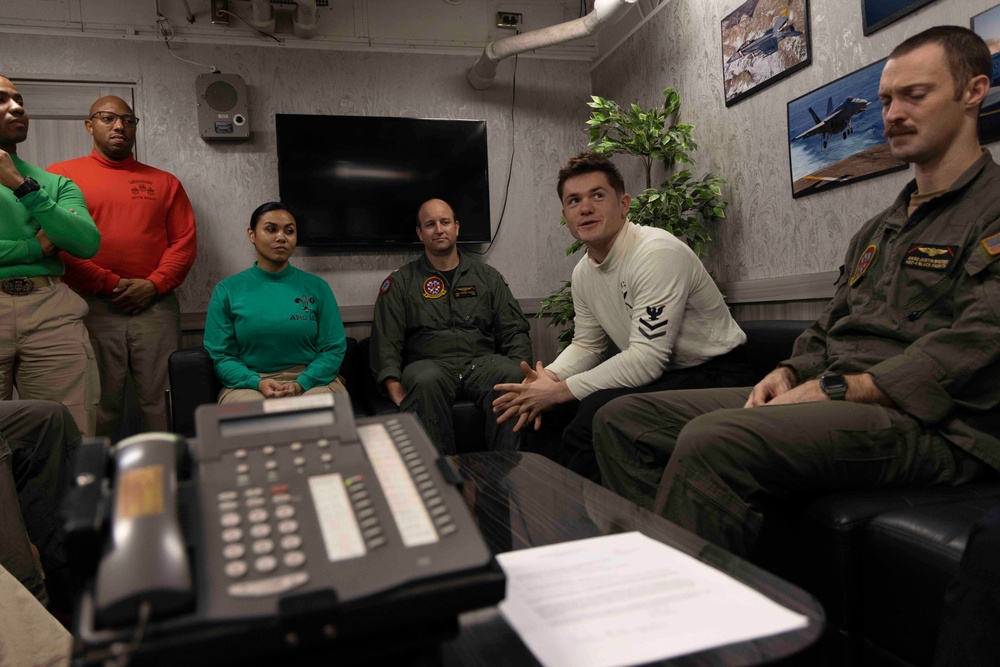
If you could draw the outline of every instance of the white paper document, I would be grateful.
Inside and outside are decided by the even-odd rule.
[[[508,579],[506,599],[499,606],[500,611],[544,667],[614,667],[639,664],[802,628],[808,624],[807,617],[791,611],[707,564],[639,533],[630,532],[500,554],[497,558]]]

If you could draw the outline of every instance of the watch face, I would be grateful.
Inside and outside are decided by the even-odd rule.
[[[842,398],[846,391],[847,385],[846,381],[843,375],[839,374],[829,374],[821,377],[820,380],[821,388],[829,395],[833,398]]]

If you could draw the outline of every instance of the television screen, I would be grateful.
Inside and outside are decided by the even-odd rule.
[[[276,114],[276,132],[280,199],[297,213],[299,246],[382,246],[386,244],[409,245],[419,243],[415,233],[417,211],[424,201],[435,197],[450,202],[460,223],[459,243],[486,243],[490,241],[490,216],[486,122],[481,120],[447,120],[377,117]]]

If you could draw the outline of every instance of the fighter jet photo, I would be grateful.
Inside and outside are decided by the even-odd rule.
[[[843,103],[834,109],[832,103],[832,98],[828,98],[827,113],[821,120],[810,106],[808,110],[816,124],[812,127],[791,140],[795,141],[823,134],[823,149],[827,148],[829,139],[836,134],[841,134],[843,139],[847,139],[848,135],[853,133],[852,120],[854,116],[864,111],[870,103],[866,100],[848,96]]]
[[[794,29],[794,25],[788,25],[788,16],[780,16],[775,19],[774,25],[757,38],[744,42],[727,61],[729,63],[753,55],[768,56],[777,52],[780,40],[790,37],[803,35],[803,33]]]

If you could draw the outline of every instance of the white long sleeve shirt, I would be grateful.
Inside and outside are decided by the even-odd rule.
[[[626,221],[604,262],[596,263],[587,254],[577,263],[572,276],[572,292],[575,311],[574,341],[546,368],[566,383],[575,398],[582,399],[596,391],[611,388],[643,386],[659,378],[665,371],[691,367],[728,352],[745,342],[746,337],[732,317],[719,290],[699,259],[684,242],[665,230],[637,225]],[[609,339],[621,351],[605,360]]]

